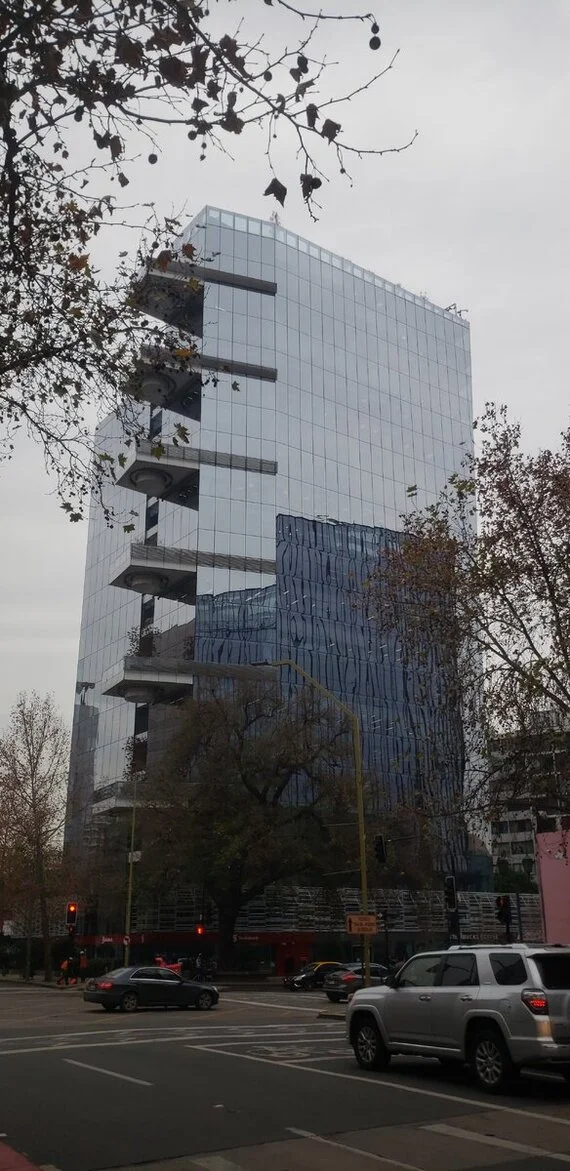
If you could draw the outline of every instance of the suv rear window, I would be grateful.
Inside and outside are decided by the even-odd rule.
[[[490,963],[497,984],[505,986],[521,986],[527,979],[527,974],[524,962],[520,954],[504,952],[505,953],[492,953],[490,956]]]
[[[542,983],[545,989],[556,990],[570,990],[570,954],[557,955],[541,954],[532,957],[540,973]]]

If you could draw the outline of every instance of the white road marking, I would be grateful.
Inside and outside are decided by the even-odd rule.
[[[444,1101],[462,1104],[483,1112],[497,1111],[503,1113],[550,1122],[570,1127],[570,1119],[547,1113],[501,1105],[475,1098],[469,1098],[402,1084],[401,1082],[384,1080],[377,1077],[367,1077],[362,1075],[310,1068],[296,1062],[286,1062],[205,1046],[193,1046],[195,1051],[203,1050],[205,1052],[272,1065],[313,1074],[357,1082],[361,1087],[386,1088],[393,1091],[419,1095]]]
[[[135,1084],[148,1087],[152,1087],[153,1083],[140,1079],[129,1076],[113,1071],[94,1066],[81,1062],[70,1059],[63,1059],[65,1063],[122,1080]]]
[[[258,1047],[268,1045],[272,1048],[284,1046],[299,1047],[300,1044],[306,1045],[313,1042],[320,1044],[341,1038],[342,1034],[337,1036],[329,1033],[309,1036],[301,1035],[297,1036],[294,1034],[287,1039],[275,1038],[266,1035],[232,1039],[233,1038],[206,1038],[211,1045],[224,1044],[229,1044],[233,1047],[248,1046]],[[205,1038],[190,1039],[191,1042],[195,1040],[201,1043]],[[349,1056],[349,1049],[347,1045],[344,1052]],[[188,1048],[196,1047],[191,1043],[189,1043]]]
[[[303,1058],[302,1063],[303,1065],[308,1062],[327,1061],[335,1061],[346,1060],[347,1056],[346,1051],[339,1052],[336,1054],[332,1054]]]
[[[26,1055],[45,1052],[56,1053],[69,1050],[101,1048],[155,1044],[170,1044],[170,1043],[208,1040],[213,1044],[235,1044],[234,1038],[225,1034],[218,1036],[206,1036],[201,1032],[194,1034],[189,1032],[174,1036],[167,1036],[159,1035],[148,1038],[144,1037],[140,1039],[132,1034],[123,1039],[107,1041],[81,1042],[72,1044],[55,1044],[40,1046],[25,1047],[17,1049],[13,1048],[0,1050],[0,1056]],[[271,1035],[263,1034],[253,1034],[249,1037],[244,1032],[240,1037],[248,1043],[264,1040],[272,1040]],[[294,1032],[288,1041],[310,1040],[311,1036],[302,1035],[297,1037]],[[329,1037],[334,1035],[330,1032]]]
[[[363,1149],[328,1139],[311,1132],[289,1126],[287,1130],[291,1133],[297,1136],[358,1155],[365,1158],[402,1169],[402,1171],[422,1171],[418,1167],[370,1152]]]
[[[255,1035],[260,1030],[269,1030],[277,1032],[293,1029],[297,1030],[311,1028],[339,1030],[339,1025],[325,1025],[321,1022],[292,1025],[288,1022],[267,1022],[249,1026],[244,1024],[217,1024],[213,1026],[206,1020],[195,1025],[175,1026],[157,1026],[156,1024],[142,1025],[128,1029],[124,1027],[111,1029],[104,1026],[95,1026],[88,1030],[52,1034],[44,1033],[35,1035],[21,1034],[0,1036],[0,1043],[14,1044],[20,1041],[27,1043],[38,1040],[57,1042],[84,1037],[91,1037],[95,1038],[108,1035],[137,1036],[152,1033],[166,1034],[171,1033],[188,1036],[206,1033],[208,1029],[221,1034],[238,1034],[243,1037],[249,1034]]]
[[[223,996],[223,1004],[228,1003],[241,1004],[250,1006],[300,1012],[311,1013],[314,1018],[315,1010],[315,1005],[311,1008],[301,1006],[297,1004],[277,1004],[273,1002],[261,1002],[248,999],[242,999]]]
[[[546,1159],[553,1159],[560,1162],[570,1163],[570,1155],[539,1148],[497,1137],[443,1124],[433,1124],[422,1127],[422,1129],[465,1141],[470,1141],[527,1155],[539,1156]]]
[[[237,1164],[217,1155],[213,1155],[190,1161],[192,1165],[205,1171],[244,1171]]]

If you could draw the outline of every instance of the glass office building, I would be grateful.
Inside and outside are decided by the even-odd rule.
[[[94,814],[121,807],[126,743],[134,735],[142,760],[153,748],[153,728],[167,728],[167,707],[189,693],[209,663],[214,677],[235,665],[291,657],[358,710],[362,720],[365,763],[377,780],[379,795],[408,800],[418,790],[421,753],[415,730],[422,723],[424,738],[455,735],[415,708],[392,645],[379,645],[363,605],[353,605],[379,550],[395,539],[401,513],[433,501],[472,443],[469,325],[459,317],[272,223],[206,206],[190,224],[181,243],[191,242],[197,251],[193,264],[182,255],[149,279],[148,309],[190,335],[199,350],[192,371],[184,375],[149,360],[143,385],[148,441],[141,441],[109,496],[115,512],[134,512],[135,533],[109,528],[95,503],[90,521],[70,782],[68,834],[75,837]],[[169,441],[178,420],[189,429],[189,445],[176,447]],[[455,793],[461,788],[459,760],[440,781]],[[165,448],[159,460],[152,452],[158,438]],[[114,426],[104,424],[106,444]]]

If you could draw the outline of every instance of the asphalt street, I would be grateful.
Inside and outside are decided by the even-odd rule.
[[[570,1093],[567,1084],[558,1078],[524,1077],[516,1097],[490,1099],[473,1088],[466,1073],[445,1074],[437,1063],[398,1058],[385,1074],[369,1075],[359,1070],[345,1040],[343,1021],[317,1017],[329,1004],[318,992],[297,996],[281,992],[226,992],[216,1010],[208,1013],[155,1010],[125,1017],[85,1004],[76,990],[48,990],[0,985],[0,1170],[4,1142],[47,1171],[291,1171],[395,1171],[491,1171],[548,1171],[570,1166]]]

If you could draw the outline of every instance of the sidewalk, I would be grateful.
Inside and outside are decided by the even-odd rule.
[[[20,1154],[6,1144],[0,1141],[0,1171],[41,1171],[36,1164],[32,1164],[25,1156]]]
[[[36,988],[40,990],[47,989],[59,989],[66,986],[58,986],[55,979],[46,983],[43,978],[43,973],[37,973],[33,979],[29,980],[25,980],[19,975],[0,976],[0,988],[5,985],[29,989]],[[68,991],[74,991],[78,988],[82,989],[83,985],[79,984],[66,987]],[[3,1171],[2,1165],[0,1163],[0,1171]]]
[[[248,991],[255,992],[280,990],[283,986],[283,978],[274,976],[264,977],[225,973],[217,973],[212,982],[223,991]],[[32,980],[25,980],[19,975],[0,976],[0,988],[5,985],[23,988],[52,989],[70,992],[82,991],[85,985],[80,983],[73,985],[58,985],[55,979],[49,982],[44,982],[43,973],[39,971]],[[3,1171],[1,1164],[0,1171]]]

